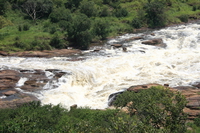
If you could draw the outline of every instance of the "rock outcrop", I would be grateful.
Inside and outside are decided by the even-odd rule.
[[[50,69],[44,70],[46,71],[36,69],[36,70],[10,70],[1,70],[0,73],[0,108],[14,108],[24,103],[39,100],[33,95],[30,94],[32,93],[36,93],[39,91],[40,91],[45,88],[45,85],[49,83],[58,82],[58,79],[64,75],[70,73],[65,72],[55,69]],[[18,83],[21,78],[24,82],[23,84],[18,84]],[[44,73],[49,72],[51,73],[51,76],[49,77]],[[55,85],[53,85],[51,89],[52,89],[59,86]]]
[[[16,71],[12,70],[4,70],[0,71],[0,90],[13,89],[18,81],[19,81],[20,77],[20,73]]]
[[[177,92],[177,91],[179,92],[186,97],[187,102],[188,102],[186,106],[183,111],[188,114],[188,119],[191,120],[192,120],[197,117],[200,113],[200,89],[196,87],[186,86],[179,86],[171,88],[172,87],[168,87],[167,83],[166,85],[163,86],[165,87],[171,90],[172,91]],[[161,86],[163,85],[157,84],[143,84],[145,85],[140,85],[132,86],[127,89],[127,91],[134,91],[136,93],[140,92],[139,91],[147,89],[153,86]],[[127,109],[125,106],[124,110],[126,111]],[[112,93],[110,96],[114,97],[113,96]],[[120,91],[119,94],[121,93]],[[118,94],[117,92],[116,94]]]
[[[73,49],[59,49],[61,50],[56,49],[55,50],[51,50],[37,51],[30,51],[18,52],[12,53],[1,51],[0,50],[0,55],[3,56],[8,56],[23,57],[44,57],[48,58],[53,57],[65,57],[70,56],[76,54],[81,54],[81,50]]]

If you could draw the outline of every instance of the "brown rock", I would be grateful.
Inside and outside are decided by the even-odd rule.
[[[139,37],[132,37],[128,39],[124,40],[127,41],[131,41],[143,39],[143,37],[141,36],[137,36]]]
[[[187,115],[188,113],[188,119],[192,120],[197,117],[200,113],[200,110],[193,110],[189,108],[184,108],[183,110]]]
[[[183,95],[187,98],[185,99],[189,102],[186,105],[185,109],[184,107],[184,112],[188,114],[188,119],[193,119],[197,117],[200,113],[200,89],[195,88],[197,87],[185,86],[180,86],[172,88],[168,87],[169,85],[167,84],[163,86],[166,87],[170,89],[172,91],[178,91]],[[129,91],[133,91],[137,93],[138,92],[141,90],[147,89],[153,86],[161,86],[163,85],[155,84],[147,84],[143,85],[132,86],[126,90]]]
[[[20,79],[20,75],[19,72],[12,70],[1,70],[0,73],[0,90],[11,89],[9,88],[14,88],[16,84],[19,80]]]
[[[27,103],[33,101],[39,101],[36,97],[31,95],[20,93],[15,96],[18,98],[10,100],[4,99],[0,99],[0,109],[11,108],[15,108],[25,103]]]
[[[160,38],[156,39],[154,39],[146,41],[143,41],[142,44],[149,45],[156,46],[164,48],[167,46],[164,42],[163,44],[163,40]]]
[[[70,106],[70,110],[75,109],[77,108],[77,104],[72,105]]]
[[[65,57],[76,54],[80,54],[81,52],[80,50],[72,49],[59,49],[61,50],[54,49],[56,50],[53,50],[49,51],[51,50],[37,51],[31,51],[19,52],[8,54],[8,56],[12,56],[25,57],[49,57],[47,58],[54,57]]]
[[[7,52],[1,51],[0,50],[0,55],[3,56],[7,56],[9,54]]]
[[[6,96],[8,96],[13,95],[17,93],[16,91],[8,91],[1,93],[4,94]]]
[[[143,84],[145,85],[140,85],[132,86],[127,89],[127,91],[131,91],[138,92],[141,90],[147,89],[153,86],[163,86],[159,84]]]

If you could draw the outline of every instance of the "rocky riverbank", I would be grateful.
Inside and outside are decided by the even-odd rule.
[[[37,95],[32,95],[32,93],[36,94],[40,94],[40,91],[44,90],[46,85],[49,83],[58,82],[58,79],[62,77],[64,75],[69,73],[54,69],[48,69],[44,71],[42,70],[1,70],[0,73],[0,109],[7,108],[14,108],[28,102],[40,100],[35,96]],[[177,91],[181,92],[181,94],[185,96],[188,102],[184,110],[188,115],[188,119],[192,119],[196,118],[197,115],[200,114],[200,83],[196,83],[190,86],[179,86],[171,88],[167,86],[169,85],[165,85],[163,86],[168,88],[172,91]],[[141,90],[150,88],[152,86],[156,86],[160,84],[145,84],[143,85],[132,86],[127,89],[127,91],[132,91],[137,92]],[[49,77],[44,73],[48,72],[52,74],[53,75]],[[53,89],[57,87],[56,84],[50,89]],[[23,81],[19,81],[23,79]]]
[[[42,70],[1,70],[0,73],[0,98],[1,96],[0,103],[0,109],[5,108],[14,108],[24,103],[30,102],[31,101],[35,101],[40,100],[35,96],[40,93],[41,90],[44,90],[45,85],[49,83],[56,82],[58,82],[58,79],[63,75],[68,73],[59,70],[53,69],[48,69],[44,71]],[[51,76],[48,76],[44,73],[47,72],[51,73]],[[50,89],[57,87],[56,84]],[[36,94],[36,95],[32,95],[33,93]]]
[[[10,52],[0,51],[0,56],[7,56],[22,57],[43,57],[47,58],[56,57],[65,57],[77,54],[81,54],[81,50],[75,49],[56,49],[54,50],[35,51],[31,51],[17,52]]]

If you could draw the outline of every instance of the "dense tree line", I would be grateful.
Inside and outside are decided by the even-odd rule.
[[[21,49],[25,50],[29,50],[34,49],[39,50],[57,48],[65,48],[68,46],[70,46],[81,49],[88,49],[91,42],[95,40],[104,39],[111,34],[116,33],[132,32],[134,28],[148,27],[152,28],[163,27],[170,23],[169,14],[168,12],[171,10],[179,11],[181,7],[179,7],[180,4],[184,4],[194,12],[200,9],[200,2],[197,0],[130,0],[59,0],[0,0],[0,28],[2,28],[12,24],[13,20],[9,20],[13,13],[13,12],[24,19],[23,22],[14,22],[13,24],[14,26],[23,27],[22,23],[23,25],[29,25],[30,29],[36,25],[44,25],[43,28],[42,34],[46,34],[43,32],[48,32],[52,35],[49,40],[40,40],[37,45],[37,47],[31,45],[31,41],[29,44],[23,44],[24,42],[19,38],[11,45],[17,48],[21,44]],[[178,16],[177,15],[177,19],[184,22],[187,22],[189,18],[187,14],[182,14]],[[13,33],[5,34],[1,34],[0,38],[4,39],[7,36]],[[25,31],[18,28],[20,32]],[[129,8],[129,4],[131,5]]]

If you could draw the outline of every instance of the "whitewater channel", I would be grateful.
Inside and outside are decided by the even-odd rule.
[[[200,81],[200,23],[191,23],[191,24],[175,26],[153,31],[147,31],[142,33],[132,34],[127,34],[108,40],[99,52],[91,52],[94,50],[83,51],[82,55],[77,55],[70,57],[39,58],[6,57],[0,57],[0,66],[1,70],[6,69],[12,69],[17,70],[24,69],[28,70],[39,69],[45,70],[46,69],[58,69],[68,73],[62,76],[57,83],[48,84],[46,85],[44,90],[39,93],[34,94],[41,100],[42,104],[51,104],[55,105],[59,104],[68,109],[71,105],[76,104],[80,107],[89,107],[95,109],[103,109],[108,107],[108,98],[110,94],[124,90],[131,86],[150,83],[167,84],[172,87],[179,86],[186,86]],[[142,44],[142,41],[148,40],[161,37],[163,41],[168,47],[164,48]],[[109,45],[116,44],[120,43],[128,49],[125,53],[121,48],[114,48]],[[143,39],[126,42],[125,40],[134,37],[140,37],[141,35]],[[70,58],[76,58],[84,58],[84,60],[74,61],[69,61]],[[18,84],[23,84],[27,80],[22,78]],[[46,76],[52,76],[52,72],[46,71]],[[58,88],[52,88],[50,87],[56,84]],[[149,34],[153,32],[155,36]]]

